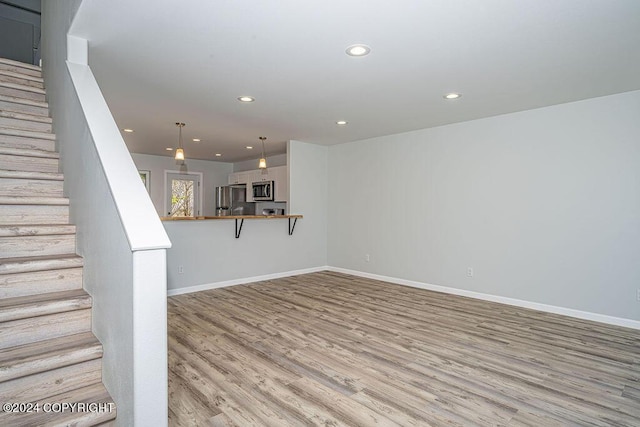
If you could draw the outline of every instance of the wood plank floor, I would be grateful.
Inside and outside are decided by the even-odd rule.
[[[330,272],[323,272],[183,295],[169,298],[169,425],[174,426],[452,426],[640,426],[640,331],[616,327],[489,302],[406,287]]]

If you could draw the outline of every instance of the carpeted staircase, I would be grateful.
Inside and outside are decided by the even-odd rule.
[[[69,200],[63,196],[63,176],[59,172],[55,141],[39,67],[0,58],[0,406],[0,426],[81,426],[110,425],[116,416],[115,405],[101,381],[102,346],[91,331],[91,297],[82,289],[82,260],[75,252],[75,226],[69,224]]]

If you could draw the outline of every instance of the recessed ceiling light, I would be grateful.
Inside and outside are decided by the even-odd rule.
[[[362,44],[356,44],[350,46],[346,49],[346,53],[351,56],[364,56],[370,53],[370,47],[366,45]]]
[[[173,151],[173,148],[172,147],[168,147],[167,146],[166,151]]]
[[[133,133],[134,131],[133,129],[123,128],[125,129],[121,129],[125,132],[129,133]]]
[[[195,142],[201,142],[201,139],[197,138],[193,138],[192,141]]]
[[[254,102],[255,100],[256,99],[250,96],[241,96],[237,98],[237,99],[242,102]]]
[[[247,147],[245,148],[250,150],[254,148],[251,146],[245,146]]]
[[[339,120],[341,121],[336,121],[336,124],[339,125],[344,125],[348,124],[348,122],[343,120]]]
[[[223,155],[220,153],[216,153],[215,155],[216,157],[220,157]]]
[[[446,99],[451,99],[449,100],[456,99],[457,99],[461,97],[462,95],[458,93],[448,93],[444,95],[445,100]]]

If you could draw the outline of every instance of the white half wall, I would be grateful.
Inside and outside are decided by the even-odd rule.
[[[84,258],[83,287],[92,297],[92,331],[104,346],[102,380],[117,405],[116,426],[148,425],[162,426],[167,424],[167,381],[165,249],[170,243],[137,174],[136,169],[87,63],[66,62],[67,57],[80,62],[86,60],[87,40],[67,37],[72,22],[81,5],[80,1],[43,2],[43,73],[60,156],[61,171],[65,174],[64,193],[70,200],[70,221],[77,226],[76,251]]]
[[[240,237],[235,239],[235,220],[173,221],[162,222],[173,245],[167,252],[168,280],[169,294],[173,294],[218,287],[222,284],[239,283],[244,280],[249,281],[256,277],[273,277],[315,270],[326,265],[327,255],[327,147],[295,141],[291,141],[288,148],[290,181],[291,213],[305,215],[298,220],[293,235],[288,236],[288,219],[262,220],[245,220]],[[185,273],[177,273],[181,265]]]
[[[372,274],[627,319],[640,320],[640,303],[637,299],[640,276],[640,90],[610,96],[329,147],[329,193],[328,264],[333,267]],[[473,269],[473,277],[466,276],[469,267]]]
[[[215,215],[215,187],[220,186],[227,185],[228,181],[228,176],[232,171],[233,167],[232,163],[219,162],[193,159],[187,159],[185,162],[187,172],[199,172],[203,174],[202,190],[203,192],[203,209],[201,215],[206,216],[211,216]],[[166,216],[164,204],[165,192],[164,184],[165,170],[182,170],[173,157],[141,154],[132,153],[131,156],[138,170],[146,170],[150,171],[150,195],[154,206],[159,216]]]

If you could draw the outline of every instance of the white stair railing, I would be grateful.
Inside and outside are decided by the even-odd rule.
[[[76,11],[56,9],[57,5],[51,5],[50,15],[45,18],[47,31],[43,35],[43,71],[60,154],[62,171],[65,175],[65,194],[70,200],[71,222],[77,226],[77,251],[84,259],[84,287],[93,298],[93,331],[104,346],[103,382],[114,400],[118,409],[117,425],[167,426],[167,345],[166,322],[166,251],[171,245],[91,70],[87,63],[87,40],[67,35],[67,48],[60,47],[60,31],[67,32],[69,27],[68,15]]]

